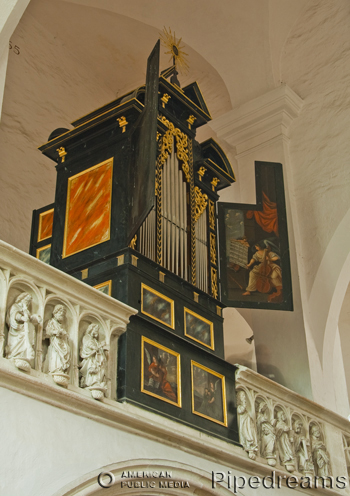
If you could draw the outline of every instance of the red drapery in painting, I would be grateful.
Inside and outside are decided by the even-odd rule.
[[[274,232],[278,237],[278,224],[277,207],[275,202],[270,201],[266,194],[263,192],[263,211],[254,211],[252,210],[248,211],[246,215],[249,220],[254,216],[257,223],[264,231],[269,233]]]

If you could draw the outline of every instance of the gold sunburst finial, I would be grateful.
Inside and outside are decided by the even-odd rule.
[[[171,29],[167,30],[164,26],[163,32],[159,34],[163,45],[169,50],[165,53],[171,56],[170,60],[172,60],[177,69],[184,73],[188,73],[189,67],[186,58],[189,55],[183,51],[184,45],[181,46],[181,42],[182,38],[177,40],[175,33],[176,32],[172,33]]]

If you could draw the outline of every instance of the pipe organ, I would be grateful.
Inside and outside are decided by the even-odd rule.
[[[196,129],[212,119],[197,82],[181,88],[176,78],[176,66],[158,75],[159,49],[158,43],[149,57],[145,85],[73,122],[72,128],[55,130],[40,150],[56,163],[57,176],[55,203],[33,212],[31,254],[139,310],[138,316],[132,317],[126,333],[119,338],[117,398],[150,409],[232,442],[238,442],[236,414],[234,404],[234,367],[224,361],[222,304],[220,298],[218,243],[216,208],[219,190],[228,186],[235,180],[231,166],[221,147],[211,138],[200,144],[195,139]],[[205,405],[210,395],[217,400],[217,409]]]

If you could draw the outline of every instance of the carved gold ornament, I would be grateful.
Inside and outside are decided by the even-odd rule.
[[[190,115],[186,122],[188,122],[188,128],[191,129],[191,127],[194,123],[194,122],[196,119],[196,117],[192,115]]]
[[[217,265],[217,260],[216,243],[216,235],[212,233],[210,233],[210,260],[212,264]]]
[[[126,130],[126,126],[128,123],[125,117],[126,116],[121,116],[123,117],[117,118],[117,119],[119,123],[119,127],[122,128],[122,132],[123,134]]]
[[[61,159],[61,163],[64,163],[65,161],[65,157],[67,154],[67,153],[64,147],[61,147],[56,150],[58,152],[59,156],[62,160]]]
[[[208,201],[208,196],[205,194],[203,194],[200,188],[196,186],[194,189],[195,195],[195,213],[194,218],[195,222],[197,222],[199,218],[204,211],[207,205]]]
[[[137,233],[133,238],[129,244],[129,246],[131,249],[135,249],[137,240]]]
[[[213,201],[209,200],[209,226],[211,230],[215,230],[215,224],[216,226],[215,217],[215,205]]]
[[[217,299],[218,299],[218,286],[217,271],[215,268],[211,267],[211,288],[212,296]]]
[[[183,51],[184,46],[181,46],[181,42],[182,38],[176,40],[175,32],[172,34],[170,27],[168,31],[164,26],[163,32],[159,34],[163,45],[169,50],[165,53],[170,55],[170,61],[173,61],[173,64],[183,73],[187,73],[189,68],[186,58],[189,55]]]
[[[197,174],[198,172],[199,180],[201,181],[207,169],[203,166],[201,166],[198,171]]]
[[[171,97],[169,94],[165,93],[165,95],[164,93],[161,99],[162,103],[162,107],[165,108],[165,106],[168,102]]]
[[[215,193],[215,189],[220,181],[218,178],[214,177],[212,181],[211,180],[212,189]]]

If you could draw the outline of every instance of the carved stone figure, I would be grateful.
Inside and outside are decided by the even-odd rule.
[[[42,322],[41,316],[30,313],[32,297],[29,293],[23,292],[16,298],[15,302],[9,309],[7,313],[6,320],[9,330],[7,344],[5,351],[5,358],[12,359],[18,368],[25,371],[29,371],[35,356],[34,348],[35,330],[34,326]]]
[[[324,443],[323,442],[321,433],[320,428],[317,424],[313,424],[311,428],[311,444],[312,454],[315,470],[316,475],[320,477],[326,477],[331,475],[330,468],[330,458],[328,452]]]
[[[84,335],[80,349],[80,357],[82,360],[80,364],[80,386],[89,388],[93,397],[96,399],[102,399],[106,389],[106,372],[108,347],[104,341],[99,342],[99,325],[91,323],[88,327]]]
[[[304,434],[303,424],[301,420],[297,418],[293,423],[293,429],[294,433],[293,437],[294,445],[294,450],[296,461],[298,471],[308,476],[313,476],[314,472],[314,469],[309,450],[310,446],[310,442],[309,441]]]
[[[276,457],[275,446],[276,440],[275,427],[271,423],[268,418],[268,408],[266,402],[260,402],[259,405],[257,415],[257,427],[258,435],[260,443],[260,455],[267,459],[267,463],[271,466],[276,466]]]
[[[276,443],[278,451],[281,464],[284,465],[287,471],[292,472],[295,470],[295,464],[293,451],[291,442],[289,436],[290,429],[287,424],[285,415],[282,410],[278,410],[276,414],[275,425],[276,439]]]
[[[66,308],[61,304],[59,304],[54,307],[51,319],[45,324],[45,337],[50,338],[50,343],[43,368],[44,372],[52,374],[54,381],[61,386],[67,387],[69,381],[69,377],[68,373],[70,368],[71,360],[71,353],[68,336],[64,323],[66,319]]]
[[[256,429],[254,421],[247,407],[247,403],[246,394],[243,390],[240,390],[237,395],[238,404],[237,409],[239,424],[239,429],[240,441],[243,447],[248,453],[249,458],[254,460],[258,451],[258,446]]]

